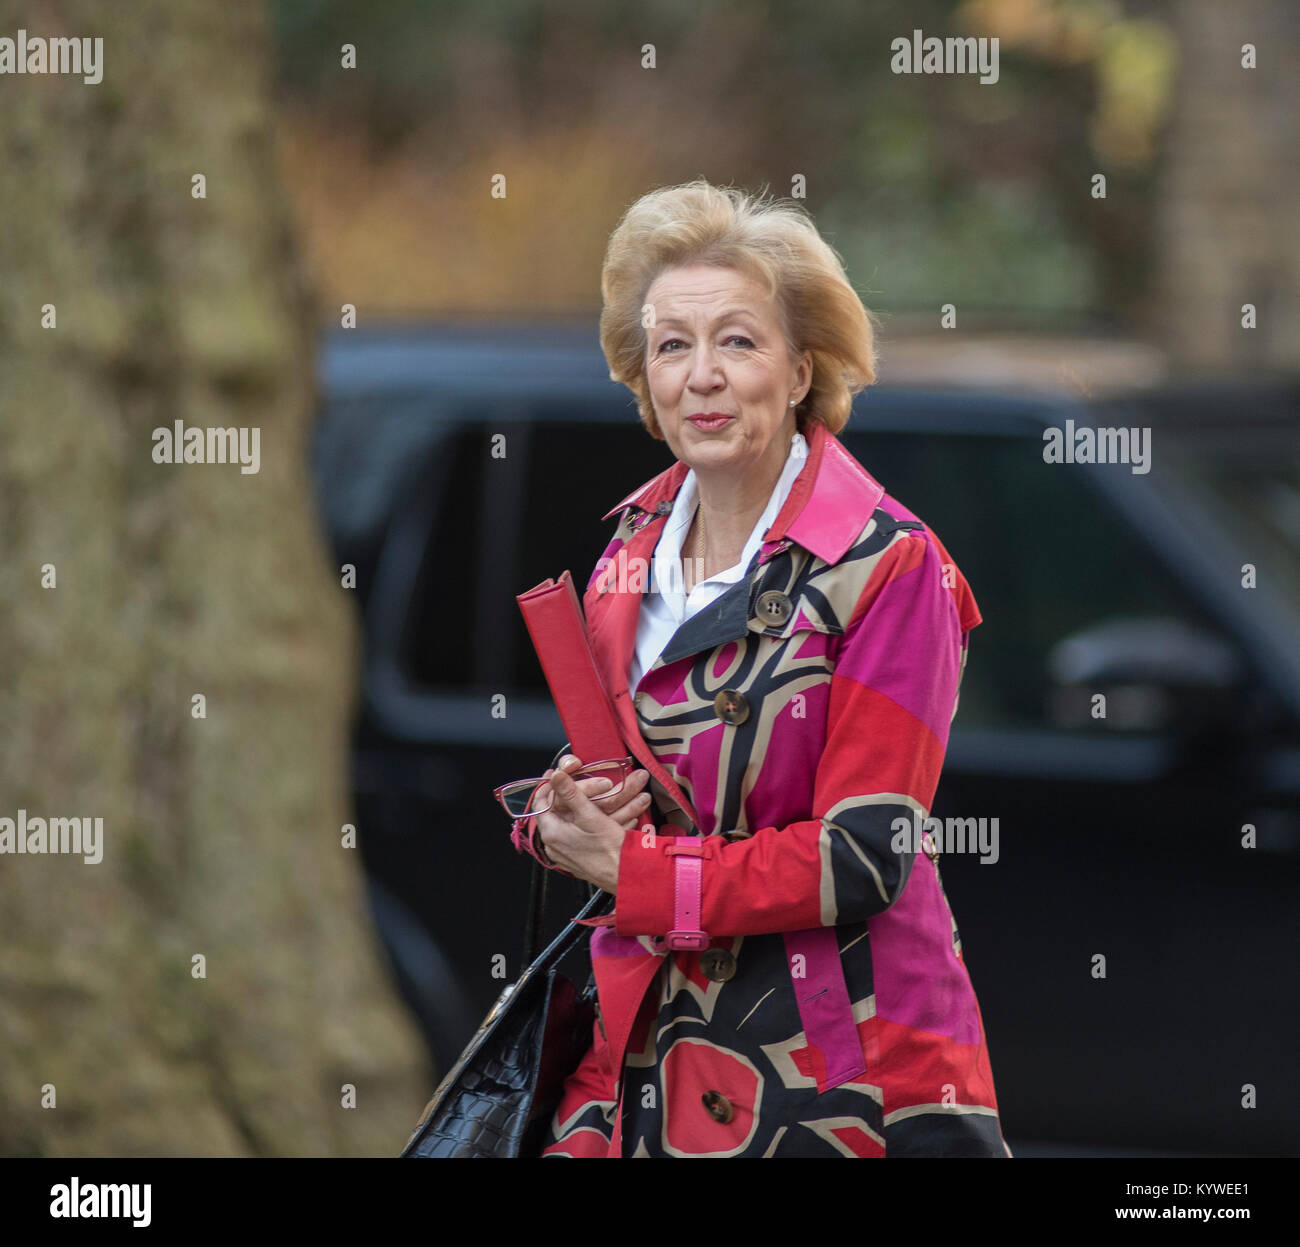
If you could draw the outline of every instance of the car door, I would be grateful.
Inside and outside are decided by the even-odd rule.
[[[1275,984],[1278,935],[1295,936],[1295,855],[1248,852],[1240,844],[1258,792],[1258,759],[1270,736],[1293,731],[1242,642],[1190,581],[1193,561],[1161,541],[1161,526],[1143,521],[1144,485],[1123,465],[1046,464],[1041,429],[1069,412],[1021,410],[1022,426],[995,402],[934,396],[892,403],[880,392],[844,442],[885,487],[935,529],[972,586],[985,621],[974,630],[944,775],[932,811],[938,818],[997,819],[996,853],[949,853],[940,864],[983,1013],[1007,1135],[1108,1146],[1252,1153],[1297,1143],[1295,1123],[1278,1091],[1295,1083],[1279,1040],[1296,1020],[1295,994],[1280,1000]],[[1244,1113],[1242,1086],[1257,1081],[1275,1088],[1271,1105]]]

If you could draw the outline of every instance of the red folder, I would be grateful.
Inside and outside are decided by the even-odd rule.
[[[517,598],[572,751],[584,764],[627,756],[629,752],[593,655],[581,609],[570,572],[566,569],[557,581],[550,578]]]

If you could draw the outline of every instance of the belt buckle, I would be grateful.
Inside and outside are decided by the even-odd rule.
[[[675,930],[668,933],[664,938],[665,947],[674,951],[703,951],[708,948],[711,939],[704,931],[697,931]]]

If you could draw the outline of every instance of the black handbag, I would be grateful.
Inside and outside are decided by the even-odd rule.
[[[513,1158],[538,1156],[566,1080],[590,1047],[595,1010],[595,989],[590,980],[581,994],[559,969],[561,962],[590,936],[593,929],[576,921],[603,912],[614,897],[596,890],[581,911],[527,967],[516,982],[506,987],[431,1098],[400,1157],[455,1158]],[[538,863],[534,865],[524,959],[528,962],[540,934],[548,871]]]

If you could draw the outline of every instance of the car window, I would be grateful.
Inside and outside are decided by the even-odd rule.
[[[1086,466],[1044,464],[1039,442],[1022,436],[887,432],[857,429],[839,435],[849,450],[893,496],[933,528],[971,584],[984,621],[973,633],[957,726],[1040,727],[1056,725],[1049,656],[1056,643],[1093,624],[1121,618],[1160,616],[1215,630],[1165,567],[1083,476]],[[633,417],[626,423],[571,420],[539,409],[535,416],[463,424],[443,439],[427,474],[429,528],[404,635],[403,662],[411,681],[431,691],[545,693],[545,685],[514,596],[568,567],[580,594],[617,521],[601,521],[603,511],[674,461],[665,444],[651,439]]]
[[[1100,493],[1084,479],[1085,465],[1044,464],[1041,443],[1030,437],[845,431],[840,440],[892,495],[935,531],[969,582],[984,619],[972,632],[956,726],[1039,727],[1056,725],[1049,655],[1056,643],[1090,625],[1124,617],[1161,616],[1215,631],[1206,617]]]
[[[448,438],[426,480],[434,492],[427,545],[414,590],[404,646],[404,666],[415,683],[447,691],[546,693],[545,683],[514,597],[568,568],[580,598],[589,577],[615,530],[618,517],[600,518],[613,504],[674,462],[665,444],[651,439],[632,414],[626,422],[577,421],[540,407],[534,416],[463,426]]]
[[[1300,613],[1300,488],[1300,453],[1290,446],[1266,461],[1258,451],[1251,457],[1220,453],[1182,456],[1174,465],[1187,481],[1195,485],[1212,509],[1214,519],[1234,540],[1237,548],[1248,554],[1271,586],[1287,598],[1291,611]]]

